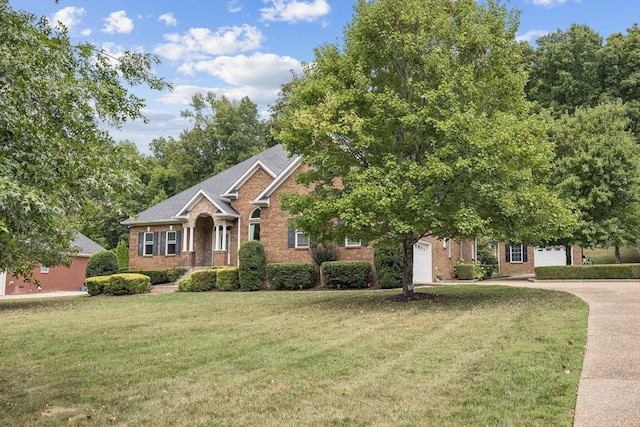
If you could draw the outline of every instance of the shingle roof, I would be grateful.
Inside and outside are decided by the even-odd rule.
[[[86,236],[81,233],[77,233],[75,238],[71,245],[72,247],[76,247],[80,249],[80,254],[87,255],[91,255],[98,252],[107,250]]]
[[[229,199],[221,196],[254,164],[259,161],[277,175],[281,173],[294,160],[281,145],[276,145],[200,183],[157,204],[138,214],[135,218],[131,217],[121,223],[128,225],[137,225],[168,222],[176,222],[175,217],[180,215],[183,208],[201,191],[211,199],[228,214],[238,214],[231,206]]]

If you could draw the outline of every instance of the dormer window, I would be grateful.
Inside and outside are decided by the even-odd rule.
[[[257,208],[253,210],[250,215],[250,219],[260,219],[261,209],[259,208]]]

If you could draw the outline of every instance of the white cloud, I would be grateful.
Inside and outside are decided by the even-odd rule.
[[[299,61],[288,56],[280,56],[273,54],[256,53],[250,56],[241,55],[235,56],[221,56],[214,59],[184,64],[178,71],[187,75],[192,75],[196,72],[204,72],[221,79],[228,84],[236,86],[245,86],[275,89],[292,78],[291,71],[300,73],[303,67]]]
[[[175,34],[165,34],[164,38],[169,42],[155,47],[154,52],[171,60],[184,60],[203,59],[210,55],[220,55],[253,50],[260,48],[264,37],[259,29],[245,24],[244,26],[223,27],[214,32],[205,28],[191,28],[185,35]]]
[[[238,0],[230,0],[228,3],[228,11],[231,13],[236,13],[240,12],[243,8],[243,6],[239,4]]]
[[[81,22],[80,18],[85,14],[85,8],[69,7],[65,7],[54,14],[52,18],[52,22],[56,27],[59,21],[61,23],[70,31]]]
[[[314,0],[310,1],[302,0],[262,0],[266,3],[271,3],[272,7],[267,7],[260,9],[262,15],[262,19],[266,21],[282,21],[292,23],[300,21],[311,22],[329,14],[331,9],[326,0]]]
[[[179,85],[174,87],[173,91],[162,96],[157,100],[161,103],[186,107],[190,105],[193,95],[199,92],[203,93],[210,92],[215,93],[218,98],[225,96],[231,100],[239,100],[246,96],[250,98],[252,102],[256,103],[261,110],[267,110],[268,104],[273,103],[276,99],[281,87],[273,88],[260,88],[247,86],[239,87],[207,87],[191,85]]]
[[[122,9],[121,11],[113,12],[105,19],[106,23],[102,31],[108,33],[124,33],[128,34],[134,29],[134,25],[132,20],[126,16],[126,12]]]
[[[530,30],[524,34],[516,36],[516,40],[520,42],[525,41],[531,44],[531,43],[535,42],[538,38],[549,34],[549,32],[545,30]]]
[[[158,21],[164,22],[166,25],[171,26],[175,26],[177,25],[177,21],[173,14],[171,13],[166,13],[159,16]]]
[[[569,0],[526,0],[527,3],[532,3],[536,6],[541,6],[547,8],[551,8],[555,7],[560,6],[567,2]],[[579,3],[583,0],[575,0],[575,2]]]

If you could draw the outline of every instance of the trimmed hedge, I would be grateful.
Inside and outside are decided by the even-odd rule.
[[[229,268],[225,268],[219,269],[216,272],[217,279],[216,282],[218,289],[222,291],[234,291],[239,288],[238,269],[237,267],[233,267]]]
[[[89,258],[85,272],[85,278],[100,276],[107,276],[118,272],[118,262],[115,253],[111,251],[100,251],[92,254]]]
[[[321,267],[322,277],[324,286],[329,288],[348,289],[368,288],[370,286],[371,264],[365,261],[335,261],[333,262],[325,262]]]
[[[276,263],[267,265],[267,274],[269,285],[272,289],[279,290],[292,290],[313,288],[315,285],[315,277],[316,273],[314,264],[310,263]]]
[[[104,287],[104,293],[114,295],[126,295],[148,293],[151,288],[150,278],[146,275],[133,273],[123,273],[112,275]]]
[[[582,265],[560,266],[553,266],[535,267],[535,278],[539,280],[550,280],[557,279],[572,280],[595,279],[640,279],[640,264],[612,264],[610,265]]]
[[[262,282],[266,276],[266,269],[267,263],[266,258],[266,254],[263,244],[254,240],[243,243],[240,248],[238,253],[239,265],[238,278],[239,276],[239,286],[241,291],[256,291],[262,289]]]
[[[472,280],[476,278],[476,265],[471,263],[460,263],[456,265],[456,274],[458,279],[465,280]]]
[[[130,271],[127,271],[127,273],[132,273],[141,274],[145,275],[149,277],[152,285],[166,283],[174,282],[183,274],[187,271],[185,268],[173,268],[175,269],[163,270],[142,270],[138,271],[134,270]]]
[[[398,246],[376,246],[374,249],[374,259],[375,271],[377,282],[380,288],[387,289],[398,288],[402,288],[403,272],[403,263],[404,259],[402,247]]]
[[[195,271],[191,274],[190,283],[191,281],[189,292],[200,292],[207,291],[211,290],[215,288],[216,284],[217,269],[208,269]]]
[[[98,295],[103,293],[105,285],[109,282],[111,276],[96,276],[85,279],[85,286],[87,290],[88,295],[93,296]]]

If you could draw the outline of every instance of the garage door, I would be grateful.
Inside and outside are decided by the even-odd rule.
[[[534,266],[558,266],[566,264],[566,252],[564,246],[555,246],[551,247],[536,247],[534,254]]]
[[[414,245],[413,266],[413,272],[414,284],[424,284],[432,282],[432,251],[431,244],[423,242],[419,242]]]

